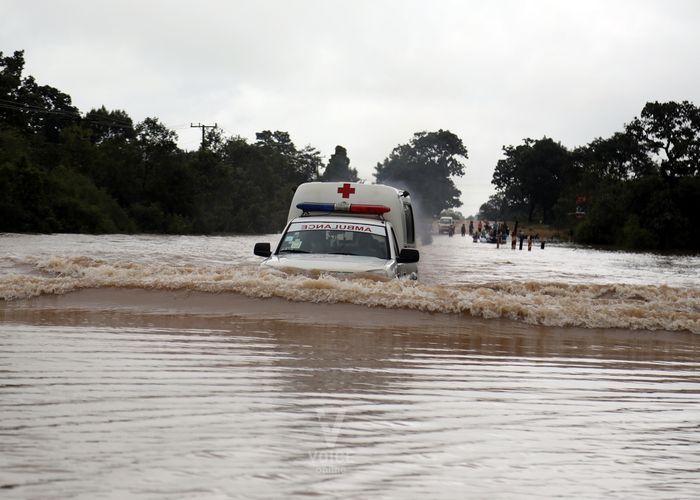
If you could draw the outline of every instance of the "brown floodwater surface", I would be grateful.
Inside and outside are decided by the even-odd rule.
[[[240,294],[160,289],[79,287],[79,291],[0,302],[0,495],[4,498],[279,498],[302,497],[384,498],[700,498],[700,361],[697,335],[688,331],[638,330],[544,326],[506,319],[329,303],[293,302],[279,298],[251,298]]]
[[[133,235],[0,235],[0,499],[75,498],[79,499],[368,498],[509,498],[700,499],[700,257],[611,252],[565,245],[522,251],[445,236],[420,249],[419,282],[314,273],[301,274],[262,269],[252,251],[255,241],[277,242],[279,235],[214,237]]]

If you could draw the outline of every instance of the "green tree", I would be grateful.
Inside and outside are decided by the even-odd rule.
[[[656,174],[657,170],[656,166],[650,158],[644,145],[639,139],[638,135],[627,131],[615,133],[607,139],[597,138],[587,145],[583,147],[575,149],[572,155],[574,163],[583,175],[587,176],[596,182],[607,180],[621,181]]]
[[[135,126],[135,144],[139,158],[136,176],[138,182],[137,201],[129,207],[129,212],[142,230],[153,232],[190,232],[191,222],[188,217],[192,210],[195,187],[192,181],[191,171],[184,154],[176,145],[177,134],[169,129],[156,118],[150,117]]]
[[[657,159],[659,172],[663,178],[675,178],[685,176],[697,176],[700,170],[700,109],[688,101],[678,103],[672,101],[664,103],[648,102],[644,107],[639,118],[635,118],[626,128],[628,133],[634,135],[640,143],[644,145],[651,158]]]
[[[458,136],[447,130],[440,130],[436,132],[417,132],[408,144],[397,146],[383,162],[377,164],[374,175],[378,183],[384,183],[408,190],[427,216],[436,217],[443,209],[461,206],[460,194],[451,177],[464,175],[464,162],[468,157],[468,151]]]
[[[220,155],[222,149],[226,140],[222,129],[215,125],[214,127],[206,130],[202,146],[206,149],[218,155]]]
[[[122,140],[126,141],[134,139],[135,133],[132,120],[126,112],[122,110],[117,110],[109,111],[103,106],[97,109],[93,109],[85,115],[83,122],[92,132],[92,141],[97,144],[101,144],[109,140]]]
[[[51,195],[53,194],[46,170],[31,163],[26,156],[22,156],[16,162],[0,164],[0,231],[6,231],[29,232],[33,231],[44,232],[49,232],[55,229],[55,219],[51,207]]]
[[[298,184],[318,179],[320,170],[323,165],[323,161],[320,152],[315,148],[310,145],[308,145],[298,151],[293,164],[295,177],[298,181]]]
[[[344,147],[337,145],[334,153],[330,158],[325,170],[319,180],[326,181],[342,181],[357,182],[359,179],[357,170],[350,167],[350,160],[347,155],[347,151]]]
[[[76,107],[72,106],[71,97],[55,88],[47,85],[39,85],[32,76],[22,77],[22,72],[25,64],[23,51],[16,51],[12,56],[4,57],[0,51],[0,117],[5,125],[16,128],[25,132],[32,132],[40,134],[46,139],[52,142],[58,142],[61,130],[68,126],[76,124],[80,121],[81,117]]]
[[[526,218],[528,207],[522,204],[511,204],[503,192],[496,192],[483,204],[480,207],[477,217],[482,220],[521,220]]]
[[[149,117],[135,127],[136,137],[136,145],[141,157],[141,162],[140,183],[142,191],[147,192],[149,183],[153,180],[155,170],[164,170],[173,158],[179,151],[176,144],[177,136],[175,132],[170,130],[157,119],[153,117]]]
[[[300,150],[297,149],[287,132],[277,131],[273,132],[265,130],[256,134],[256,145],[264,150],[265,154],[269,156],[278,166],[278,175],[296,185],[318,178],[319,170],[322,165],[322,160],[319,152],[311,146],[307,146]]]
[[[511,205],[526,205],[528,222],[532,222],[535,210],[539,210],[545,223],[549,223],[552,218],[552,210],[560,195],[568,177],[572,175],[571,155],[565,147],[549,138],[545,137],[539,140],[525,139],[523,144],[518,146],[504,146],[503,150],[506,158],[498,161],[493,176],[492,182]]]
[[[496,220],[504,218],[504,214],[507,206],[503,192],[497,192],[489,197],[487,201],[480,206],[478,214],[478,220]]]
[[[14,129],[23,131],[28,127],[27,118],[27,114],[22,110],[23,106],[18,100],[22,83],[22,72],[25,64],[23,51],[15,51],[12,56],[3,56],[3,52],[0,51],[0,126],[4,129]]]

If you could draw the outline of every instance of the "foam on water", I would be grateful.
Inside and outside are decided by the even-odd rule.
[[[97,258],[81,255],[71,256],[27,257],[14,264],[32,271],[0,275],[0,298],[7,300],[25,299],[45,294],[62,294],[82,289],[112,287],[157,290],[188,290],[215,293],[235,293],[258,298],[277,297],[295,301],[322,303],[348,303],[373,307],[404,308],[437,313],[457,313],[486,318],[506,318],[537,325],[684,331],[700,333],[700,291],[693,288],[632,284],[573,284],[557,282],[523,281],[500,281],[464,284],[429,284],[398,280],[383,280],[368,276],[342,277],[324,274],[304,274],[260,269],[254,265],[241,263],[237,266],[195,263],[173,264]]]

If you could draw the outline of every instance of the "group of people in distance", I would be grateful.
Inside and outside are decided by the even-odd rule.
[[[528,241],[528,250],[530,250],[534,240],[539,240],[539,234],[534,235],[530,234],[526,235],[522,230],[518,231],[518,221],[515,222],[515,227],[511,230],[505,221],[501,223],[497,222],[491,223],[488,221],[478,221],[476,227],[473,220],[470,219],[468,229],[464,222],[461,226],[461,234],[464,238],[468,234],[472,237],[474,242],[496,243],[498,245],[507,243],[510,236],[512,249],[516,248],[518,238],[520,242],[520,249],[522,249],[524,240]],[[454,231],[450,229],[449,236],[453,236]],[[544,242],[542,242],[542,248],[544,248]]]

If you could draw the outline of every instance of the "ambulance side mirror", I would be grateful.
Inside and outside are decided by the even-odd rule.
[[[254,255],[262,257],[270,257],[272,253],[271,248],[269,241],[264,243],[260,242],[255,244],[254,251]]]
[[[415,249],[405,248],[400,251],[397,261],[399,263],[415,263],[419,261],[419,251]]]

